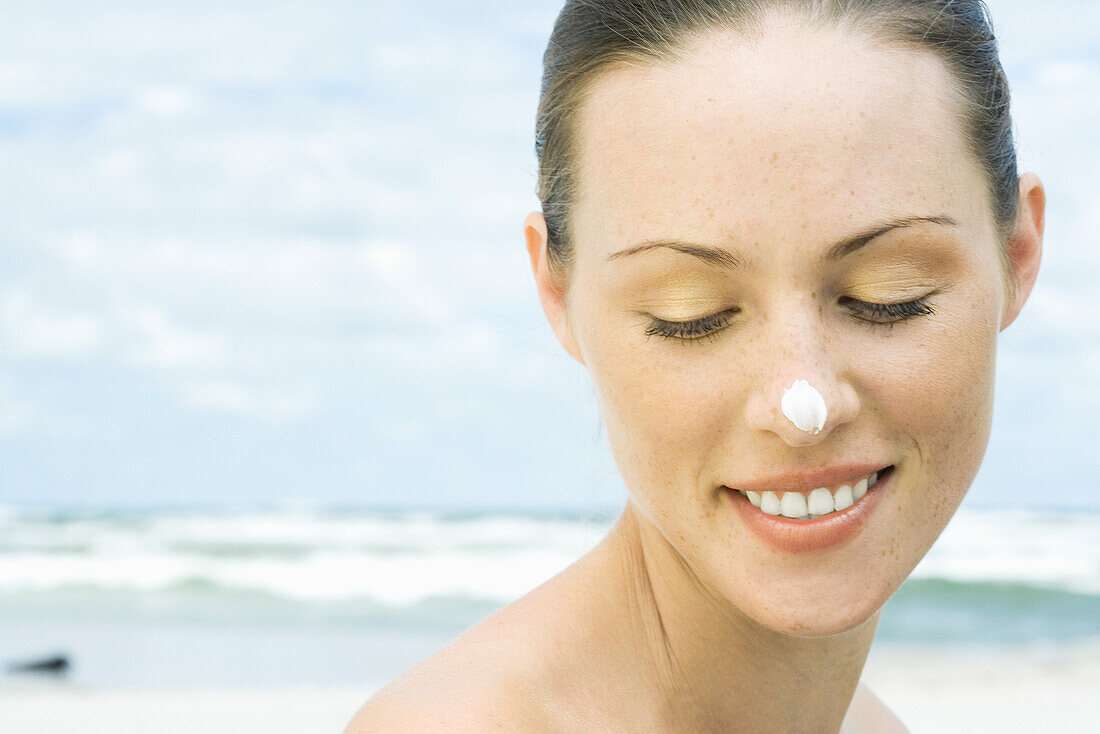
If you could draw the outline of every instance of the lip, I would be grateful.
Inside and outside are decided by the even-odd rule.
[[[811,491],[816,487],[832,485],[884,470],[884,465],[853,465],[812,472],[787,475],[767,480],[770,484],[757,480],[733,489],[723,486],[723,491],[729,498],[744,524],[765,544],[779,551],[801,553],[830,548],[853,538],[863,527],[886,493],[891,490],[896,472],[893,465],[860,500],[845,510],[811,520],[797,520],[768,514],[755,507],[736,490],[754,491]],[[794,487],[809,487],[800,490]]]
[[[762,493],[766,491],[781,492],[793,491],[807,494],[819,487],[833,487],[841,484],[854,482],[875,472],[880,471],[891,465],[889,461],[879,463],[854,463],[807,470],[769,477],[749,480],[728,486],[734,490],[751,491]]]

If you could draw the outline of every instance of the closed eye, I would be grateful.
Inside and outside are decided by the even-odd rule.
[[[740,312],[740,309],[734,308],[696,319],[687,321],[669,321],[653,317],[651,323],[645,330],[646,335],[689,341],[712,337],[728,325],[733,316]]]
[[[872,326],[880,324],[891,324],[919,316],[932,315],[934,311],[925,297],[901,303],[880,303],[863,301],[849,297],[842,297],[839,302],[848,309],[853,317]],[[645,331],[645,335],[688,341],[714,337],[718,332],[725,328],[740,309],[734,308],[692,320],[682,321],[672,321],[651,317],[652,321]]]
[[[902,303],[880,303],[868,302],[848,297],[842,297],[839,302],[848,309],[856,319],[874,324],[892,323],[923,315],[930,315],[934,312],[925,297]]]

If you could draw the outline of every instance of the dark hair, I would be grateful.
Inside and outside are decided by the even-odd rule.
[[[931,51],[944,61],[957,85],[967,144],[989,180],[994,219],[1003,241],[1013,232],[1017,207],[1017,164],[1009,106],[1009,92],[985,0],[692,0],[568,0],[557,19],[543,58],[543,78],[536,124],[536,154],[539,161],[538,192],[547,226],[551,266],[566,270],[573,259],[568,214],[575,195],[575,118],[591,85],[600,73],[620,62],[674,58],[692,36],[716,28],[750,33],[770,11],[791,10],[806,14],[809,18],[857,28],[889,41]],[[1001,258],[1011,285],[1015,286],[1006,248],[1001,246]]]

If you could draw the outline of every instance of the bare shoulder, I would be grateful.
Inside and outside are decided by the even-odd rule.
[[[344,734],[425,732],[458,733],[504,730],[515,732],[551,732],[559,728],[552,723],[553,683],[548,680],[549,671],[555,670],[561,647],[561,636],[545,612],[567,595],[568,580],[556,578],[491,616],[378,692],[357,713]]]
[[[536,721],[502,690],[477,679],[477,671],[471,671],[468,679],[431,659],[389,685],[365,703],[345,730],[345,734],[408,734],[423,732],[467,733],[502,730],[513,731],[540,731]]]
[[[909,734],[909,730],[886,704],[881,701],[862,681],[857,688],[845,720],[844,732],[849,732],[853,734]]]
[[[345,734],[433,732],[540,731],[537,706],[521,694],[526,685],[516,651],[507,639],[492,640],[492,628],[499,626],[499,621],[491,619],[456,640],[382,689],[363,705],[347,728]]]

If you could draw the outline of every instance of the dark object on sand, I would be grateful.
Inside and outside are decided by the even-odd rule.
[[[58,655],[51,657],[9,664],[8,669],[10,673],[32,673],[58,675],[64,675],[68,671],[70,664],[68,657],[64,655]]]

